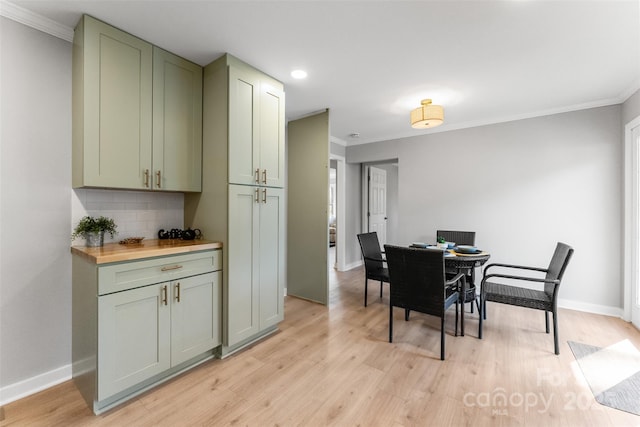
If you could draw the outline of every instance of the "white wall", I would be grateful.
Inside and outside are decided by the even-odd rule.
[[[640,115],[640,90],[638,90],[624,102],[623,107],[622,121],[625,125]]]
[[[435,241],[435,229],[463,229],[477,231],[477,245],[492,252],[492,260],[546,266],[557,241],[563,241],[574,246],[575,252],[560,291],[560,297],[565,305],[619,315],[622,307],[621,253],[622,183],[622,139],[621,106],[617,105],[461,130],[420,136],[387,142],[347,147],[347,162],[366,162],[397,158],[399,164],[398,193],[399,217],[398,242]]]
[[[4,18],[0,18],[1,49],[1,95],[0,244],[0,388],[70,364],[71,266],[70,246],[71,190],[71,44]]]
[[[160,228],[183,228],[183,195],[176,193],[158,193],[103,190],[71,190],[71,43],[62,40],[0,16],[0,95],[1,122],[0,155],[0,405],[41,388],[69,379],[71,374],[71,273],[70,236],[72,228],[84,214],[112,216],[118,225],[119,234],[115,238],[141,236],[152,239]]]
[[[345,210],[345,258],[346,268],[349,269],[361,264],[361,254],[357,239],[357,234],[361,233],[361,211],[362,207],[361,188],[361,169],[359,164],[352,164],[346,163],[345,166],[346,205]]]

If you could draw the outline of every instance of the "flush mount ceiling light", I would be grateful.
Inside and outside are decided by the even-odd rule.
[[[291,76],[296,79],[303,79],[307,77],[307,72],[303,70],[298,69],[291,72]]]
[[[441,125],[443,122],[444,114],[442,106],[436,105],[432,105],[432,99],[425,99],[421,101],[422,106],[412,110],[410,116],[411,122],[411,126],[416,129],[423,129],[435,127]]]

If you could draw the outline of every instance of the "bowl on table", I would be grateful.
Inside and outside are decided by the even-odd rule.
[[[467,254],[473,254],[481,252],[478,248],[474,246],[464,245],[459,245],[453,249],[458,253]]]

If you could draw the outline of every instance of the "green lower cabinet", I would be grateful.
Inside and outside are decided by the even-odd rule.
[[[266,331],[273,330],[284,317],[284,188],[265,188],[236,185],[229,185],[228,259],[224,306],[226,339],[224,341],[223,355]]]
[[[73,377],[79,391],[97,415],[198,364],[214,357],[216,349],[222,345],[222,294],[221,249],[178,255],[146,258],[138,261],[95,264],[80,256],[73,256],[72,365]]]
[[[221,344],[220,335],[219,305],[221,289],[219,272],[214,272],[112,294],[100,296],[98,304],[98,400],[101,401],[183,363]]]
[[[183,279],[172,283],[171,320],[171,361],[173,366],[186,362],[196,356],[221,344],[220,306],[221,302],[221,274],[217,272]]]
[[[171,344],[170,340],[171,308],[163,303],[164,293],[168,284],[159,284],[98,297],[98,400],[101,401],[139,383],[163,372],[170,368]]]

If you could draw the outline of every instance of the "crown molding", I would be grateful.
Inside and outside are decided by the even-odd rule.
[[[332,136],[330,136],[330,142],[333,143],[346,147],[348,145],[347,142],[339,138]]]
[[[465,129],[498,124],[565,113],[620,104],[624,102],[624,94],[614,98],[605,99],[579,104],[570,105],[556,108],[508,116],[497,117],[489,119],[470,121],[454,124],[447,124],[419,133],[413,132],[409,130],[392,138],[349,142],[348,147],[371,143],[392,141],[419,136]]]
[[[5,0],[0,0],[0,15],[7,18],[22,24],[64,40],[73,42],[74,30],[67,26],[35,13],[27,9],[23,8]]]
[[[638,78],[624,91],[620,94],[619,99],[620,99],[620,103],[623,103],[627,100],[639,90],[640,90],[640,78]]]

